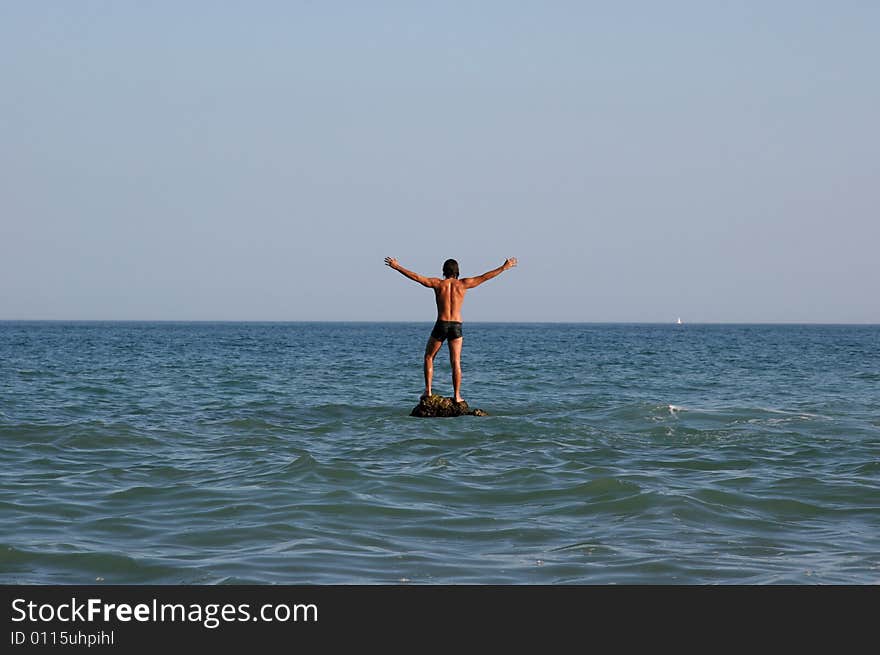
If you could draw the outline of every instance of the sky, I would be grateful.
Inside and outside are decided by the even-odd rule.
[[[880,128],[880,4],[872,1],[612,2],[510,1],[450,2],[169,2],[1,0],[0,5],[0,320],[37,319],[75,320],[433,321],[433,294],[383,265],[387,255],[423,275],[440,276],[444,259],[456,258],[464,276],[481,274],[515,255],[519,266],[467,294],[464,321],[703,322],[880,323]]]

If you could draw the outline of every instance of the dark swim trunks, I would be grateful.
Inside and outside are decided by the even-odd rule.
[[[441,342],[447,339],[451,340],[461,338],[462,336],[462,323],[453,321],[442,321],[438,320],[435,325],[431,333],[431,337]]]

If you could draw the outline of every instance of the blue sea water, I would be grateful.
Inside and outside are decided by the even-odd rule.
[[[491,416],[427,419],[409,417],[422,388],[421,356],[431,323],[124,323],[2,322],[0,337],[0,583],[105,584],[399,584],[880,584],[880,326],[753,325],[465,324],[463,396]],[[434,392],[451,395],[450,372],[445,346],[437,360]]]

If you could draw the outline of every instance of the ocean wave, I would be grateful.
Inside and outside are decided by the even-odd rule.
[[[0,544],[0,576],[7,584],[84,584],[107,583],[112,584],[181,583],[181,567],[150,561],[149,557],[137,557],[110,551],[84,551],[78,546],[58,544],[50,550],[43,548],[25,548]]]

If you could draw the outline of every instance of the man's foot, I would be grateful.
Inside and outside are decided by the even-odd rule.
[[[454,398],[453,401],[454,403],[459,404],[467,402],[462,398],[458,397],[460,398]]]
[[[432,394],[429,390],[425,390],[420,396],[419,399],[421,400],[425,400],[429,399]]]

